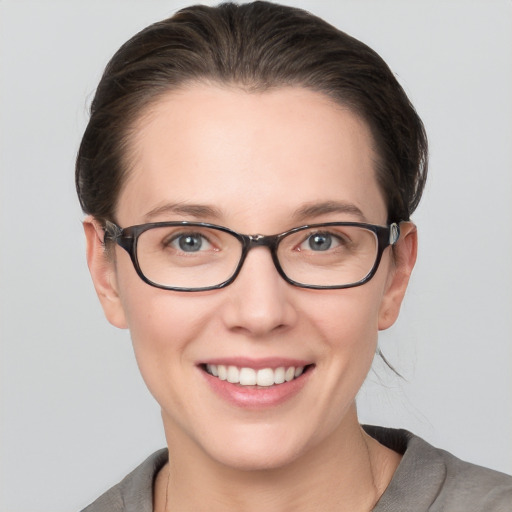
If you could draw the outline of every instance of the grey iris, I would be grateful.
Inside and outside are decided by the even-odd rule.
[[[323,251],[327,250],[331,247],[332,243],[332,236],[325,234],[316,234],[310,237],[309,241],[309,245],[312,250]]]

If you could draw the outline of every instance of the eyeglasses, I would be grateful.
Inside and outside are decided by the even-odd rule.
[[[232,283],[239,273],[249,251],[256,247],[268,247],[277,270],[284,280],[295,286],[313,289],[339,289],[359,286],[370,280],[377,270],[384,250],[398,241],[400,234],[399,225],[395,223],[385,226],[351,222],[334,222],[301,226],[276,235],[243,235],[225,227],[199,222],[165,222],[151,223],[122,228],[111,222],[106,222],[104,242],[112,241],[127,251],[140,278],[151,286],[164,289],[188,292],[209,290],[222,288]]]

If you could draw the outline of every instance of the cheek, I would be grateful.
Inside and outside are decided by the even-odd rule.
[[[184,348],[190,340],[194,339],[203,326],[207,310],[198,306],[194,301],[181,297],[174,297],[172,292],[162,290],[164,296],[158,291],[132,297],[126,305],[128,325],[136,348],[140,345],[155,350],[172,350],[177,351]]]
[[[345,400],[350,397],[354,398],[363,382],[371,366],[376,351],[378,336],[378,323],[381,293],[379,293],[380,287],[372,285],[372,281],[360,287],[339,291],[335,300],[320,296],[315,308],[318,315],[314,323],[320,328],[324,342],[322,348],[326,369],[325,374],[329,381],[328,388],[333,390],[336,396],[335,400]]]
[[[184,368],[193,368],[194,357],[193,342],[200,338],[207,323],[212,330],[210,319],[215,317],[214,313],[200,297],[154,288],[139,280],[140,282],[132,281],[127,283],[125,288],[120,290],[120,294],[127,321],[138,366],[148,388],[158,402],[162,404],[170,381],[180,382],[185,380],[187,376],[182,374]]]
[[[189,294],[160,289],[147,284],[137,275],[128,256],[122,253],[117,261],[116,276],[119,296],[136,352],[147,351],[147,353],[177,349],[189,338],[194,336],[194,330],[200,329],[202,322],[201,314],[207,311],[204,307],[197,307],[197,298],[193,294]]]
[[[378,330],[378,316],[382,296],[379,292],[379,287],[372,286],[372,281],[362,286],[336,291],[334,296],[330,292],[324,295],[319,295],[315,303],[316,318],[314,323],[321,328],[331,350],[337,347],[355,348],[359,346],[362,350],[366,344],[375,344]]]

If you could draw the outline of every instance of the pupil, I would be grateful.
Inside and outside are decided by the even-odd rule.
[[[187,252],[198,251],[201,247],[202,243],[200,237],[190,236],[183,236],[185,237],[180,237],[179,242],[180,249]]]
[[[318,234],[310,237],[309,244],[312,250],[316,250],[323,251],[328,250],[331,246],[332,240],[330,235]]]

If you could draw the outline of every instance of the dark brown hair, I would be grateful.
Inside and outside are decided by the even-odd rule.
[[[323,93],[360,115],[369,126],[374,138],[377,157],[376,177],[387,202],[389,222],[407,220],[418,204],[424,187],[427,169],[427,141],[423,125],[403,90],[384,61],[369,47],[307,12],[299,9],[259,1],[241,5],[226,3],[217,7],[195,6],[183,9],[170,18],[154,24],[141,31],[122,46],[107,65],[92,102],[90,119],[80,146],[76,163],[76,186],[82,209],[102,222],[113,219],[119,193],[129,171],[127,156],[133,126],[145,110],[167,92],[195,81],[207,81],[240,86],[249,91],[286,86],[300,86]]]

